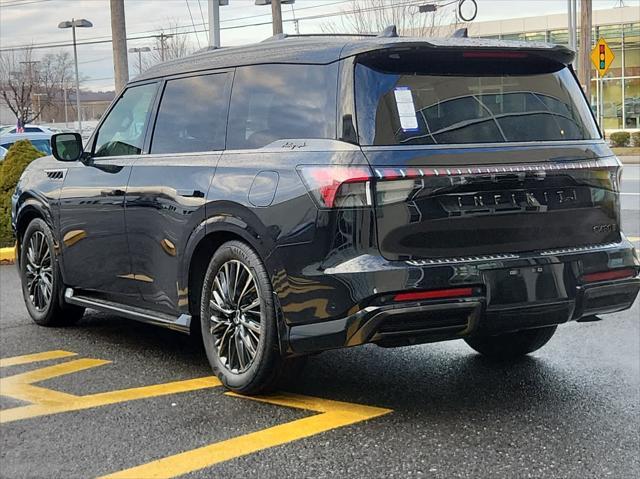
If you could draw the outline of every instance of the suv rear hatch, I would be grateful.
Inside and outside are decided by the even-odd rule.
[[[362,148],[375,174],[375,201],[379,248],[387,259],[433,259],[491,255],[578,247],[619,241],[618,161],[603,143],[591,113],[574,75],[565,65],[531,50],[441,50],[415,47],[378,50],[357,56],[355,70],[357,124]]]

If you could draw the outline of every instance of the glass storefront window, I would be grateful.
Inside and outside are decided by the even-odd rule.
[[[543,42],[547,41],[546,38],[546,32],[542,31],[543,32],[533,32],[525,33],[525,37],[526,41],[530,41]]]
[[[622,117],[622,81],[619,79],[608,79],[605,77],[602,84],[603,101],[602,106],[603,125],[604,129],[621,129],[623,124]]]
[[[558,44],[567,45],[568,43],[568,32],[566,28],[562,30],[555,30],[549,32],[549,42]]]
[[[628,77],[635,76],[640,76],[640,23],[633,24],[628,24],[624,26],[624,38],[625,56],[624,75]]]
[[[503,40],[517,40],[524,41],[525,39],[525,34],[523,33],[514,33],[512,34],[503,34],[502,37]]]
[[[634,78],[632,79],[625,80],[625,128],[629,128],[636,129],[640,128],[640,78]]]

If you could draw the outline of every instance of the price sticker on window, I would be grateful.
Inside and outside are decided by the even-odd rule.
[[[411,90],[407,87],[395,87],[394,92],[400,123],[402,130],[406,132],[414,131],[418,131],[418,125],[414,103]]]

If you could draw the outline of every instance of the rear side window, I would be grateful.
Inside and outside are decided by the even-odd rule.
[[[289,65],[275,64],[239,67],[236,71],[232,93],[227,140],[227,149],[246,149],[259,148],[279,139],[302,139],[335,138],[336,134],[335,119],[336,111],[337,65]]]
[[[226,87],[227,73],[197,76],[167,81],[161,102],[156,122],[151,148],[151,153],[177,153],[219,150],[224,148],[228,101],[228,91]]]
[[[356,64],[356,89],[357,119],[362,144],[377,145],[455,144],[595,139],[600,136],[577,83],[568,69],[557,67],[551,71],[547,69],[539,73],[528,71],[521,75],[516,68],[496,68],[495,62],[484,61],[484,70],[476,64],[467,75],[461,67],[449,72],[440,70],[433,73],[421,69],[411,70],[404,61],[400,70],[388,69],[379,63],[374,66]]]

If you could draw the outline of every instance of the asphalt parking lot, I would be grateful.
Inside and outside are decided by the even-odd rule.
[[[301,378],[280,394],[258,400],[226,394],[211,373],[202,348],[186,336],[92,311],[74,328],[49,329],[33,325],[23,306],[15,266],[1,266],[0,271],[0,474],[2,478],[159,477],[368,477],[476,477],[632,478],[640,476],[640,309],[637,301],[631,311],[606,316],[603,322],[564,325],[545,348],[512,366],[488,363],[460,341],[394,349],[367,346],[324,353],[311,359]],[[640,238],[640,226],[633,194],[622,217],[627,235]]]

